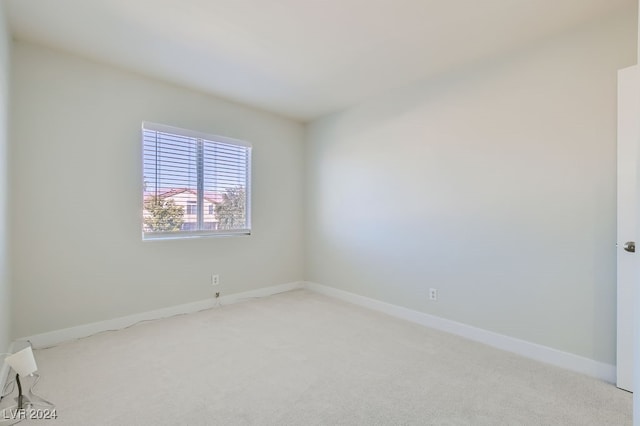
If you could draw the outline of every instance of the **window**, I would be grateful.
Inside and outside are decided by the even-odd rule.
[[[222,235],[250,235],[250,185],[251,145],[245,142],[223,137],[208,135],[193,131],[145,122],[142,128],[143,162],[143,239],[183,238]]]
[[[197,215],[197,201],[187,201],[186,212],[187,215]]]

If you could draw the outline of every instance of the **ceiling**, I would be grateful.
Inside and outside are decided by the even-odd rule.
[[[635,14],[637,0],[204,0],[6,0],[6,7],[13,38],[35,42],[184,86],[305,121],[360,102],[389,90],[409,85],[482,58],[506,52],[588,21],[600,19],[624,8]]]

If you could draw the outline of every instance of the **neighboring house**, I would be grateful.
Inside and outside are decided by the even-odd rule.
[[[144,196],[145,201],[156,195],[164,200],[173,200],[176,206],[182,207],[184,211],[183,222],[180,230],[187,231],[196,229],[197,221],[197,195],[195,190],[184,188],[175,188],[170,190],[164,189],[156,193],[146,192]],[[218,221],[215,214],[215,204],[220,201],[219,197],[215,194],[205,194],[204,199],[204,230],[214,230],[218,229]],[[149,217],[150,213],[145,209],[142,214],[144,218]]]

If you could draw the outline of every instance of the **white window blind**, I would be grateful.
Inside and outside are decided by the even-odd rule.
[[[153,123],[144,122],[142,127],[143,167],[143,239],[179,238],[237,234],[250,235],[250,191],[251,145],[246,142]]]

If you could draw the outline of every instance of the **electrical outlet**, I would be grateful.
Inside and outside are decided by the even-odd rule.
[[[433,288],[430,288],[429,291],[429,300],[433,301],[437,301],[438,299],[437,289]]]
[[[214,286],[218,286],[220,283],[220,278],[218,274],[213,274],[211,277],[211,285]]]

